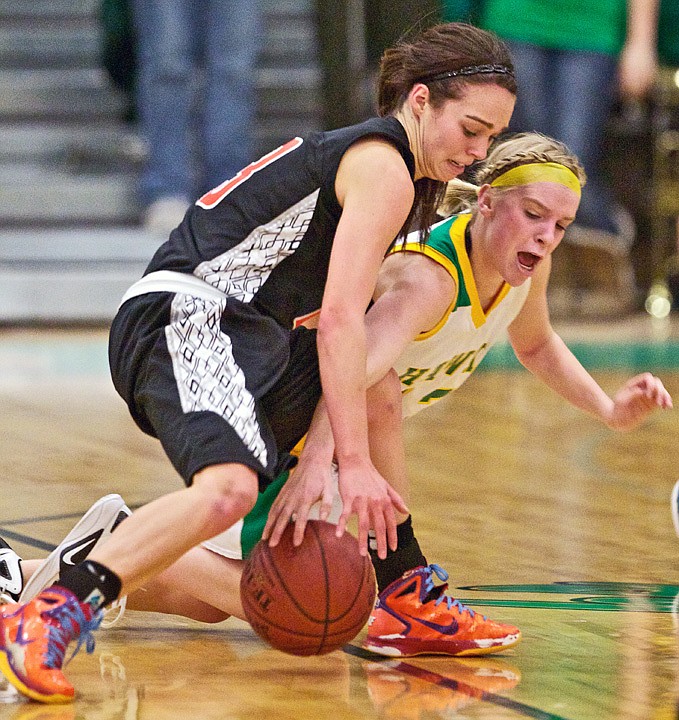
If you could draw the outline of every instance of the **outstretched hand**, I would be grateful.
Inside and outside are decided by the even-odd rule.
[[[669,409],[673,407],[671,396],[665,388],[661,380],[650,373],[643,373],[628,380],[613,398],[613,406],[610,416],[607,421],[608,426],[616,430],[625,431],[633,429],[639,425],[651,412],[657,409]]]

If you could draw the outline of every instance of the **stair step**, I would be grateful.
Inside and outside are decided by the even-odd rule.
[[[77,262],[112,264],[119,263],[124,265],[144,263],[144,269],[162,241],[154,235],[145,232],[142,228],[114,226],[109,228],[95,227],[70,227],[61,228],[0,230],[0,262],[4,268],[55,267]]]
[[[52,68],[85,67],[95,68],[101,64],[101,32],[97,26],[78,26],[54,28],[49,26],[21,25],[7,22],[0,25],[0,65],[3,69],[16,68],[36,68],[47,67]]]
[[[77,17],[97,17],[99,12],[100,0],[0,0],[0,21],[10,18],[22,17],[29,18],[50,18],[59,19]],[[268,14],[272,13],[287,16],[303,13],[311,16],[314,11],[314,0],[260,0],[261,13]]]
[[[302,64],[314,65],[313,61],[318,55],[316,34],[313,30],[313,20],[307,14],[270,12],[265,15],[263,21],[263,34],[265,41],[261,43],[259,65],[261,66],[288,61],[295,61]]]
[[[74,68],[96,68],[100,66],[103,40],[102,29],[95,18],[54,27],[51,21],[44,23],[28,22],[10,18],[0,25],[0,66],[7,69]],[[308,18],[298,15],[288,16],[271,13],[263,19],[265,40],[262,44],[258,61],[260,67],[283,64],[304,65],[317,54],[315,34],[310,31]]]
[[[0,267],[0,323],[10,324],[61,323],[96,323],[109,324],[114,316],[120,300],[126,290],[143,271],[144,265],[121,269],[109,268],[59,269],[51,271],[43,271],[30,268],[23,272],[8,272]]]
[[[95,171],[112,173],[119,170],[125,173],[137,173],[140,169],[146,154],[144,143],[132,127],[103,122],[95,124],[61,124],[32,122],[24,124],[0,125],[0,166],[29,164],[44,166],[48,172],[56,165],[63,171],[74,173]],[[319,121],[310,115],[291,117],[259,117],[255,127],[257,155],[262,155],[297,135],[304,134],[318,129]]]
[[[0,322],[10,323],[53,322],[110,322],[126,289],[141,276],[161,241],[137,228],[66,228],[62,230],[21,230],[0,232]]]
[[[128,167],[140,162],[144,155],[144,148],[138,136],[130,127],[108,121],[102,121],[95,124],[89,123],[57,124],[53,122],[36,122],[0,124],[0,164],[33,162],[35,164],[56,164],[74,166],[73,170],[83,163],[82,158],[88,155],[109,157],[109,167],[123,164]]]
[[[125,100],[112,86],[104,70],[96,68],[92,69],[21,70],[6,70],[0,73],[0,117],[6,120],[36,118],[62,119],[67,118],[88,119],[121,117],[125,107]]]
[[[0,74],[0,117],[6,120],[47,118],[61,120],[69,119],[90,120],[105,118],[121,117],[125,108],[125,99],[112,86],[103,70],[98,69],[54,70],[6,70]],[[258,112],[260,116],[297,116],[311,114],[320,115],[320,103],[317,90],[321,82],[320,71],[311,67],[294,68],[261,68],[256,75],[258,99]]]
[[[99,8],[99,0],[0,0],[0,23],[9,20],[15,20],[19,18],[61,21],[65,19],[98,17]]]
[[[16,225],[28,223],[62,225],[66,223],[127,223],[136,221],[139,214],[135,175],[118,172],[106,175],[98,174],[70,174],[59,169],[27,164],[16,166],[0,166],[0,222],[4,225]]]
[[[258,106],[257,118],[276,117],[302,117],[307,116],[320,117],[322,110],[319,90],[321,82],[321,74],[318,69],[311,67],[299,68],[263,68],[258,71],[256,79]]]

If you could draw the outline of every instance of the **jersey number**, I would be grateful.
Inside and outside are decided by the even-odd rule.
[[[235,176],[208,192],[199,199],[196,204],[205,209],[212,209],[225,197],[254,174],[300,146],[303,142],[302,138],[296,137],[239,171]]]

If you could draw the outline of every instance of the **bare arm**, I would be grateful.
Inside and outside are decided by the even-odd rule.
[[[455,282],[443,267],[426,256],[415,253],[396,253],[385,260],[380,271],[374,297],[374,302],[364,319],[366,331],[367,347],[366,377],[368,387],[381,380],[392,367],[407,345],[421,333],[429,330],[437,324],[454,302],[456,291]],[[314,439],[314,448],[320,449],[323,445],[320,439],[323,433],[328,443],[333,441],[327,424],[322,421],[322,411],[315,416],[307,438]]]
[[[614,429],[627,430],[634,428],[654,409],[672,407],[671,399],[660,380],[647,373],[631,378],[613,399],[607,394],[581,364],[554,330],[549,321],[546,297],[546,288],[550,266],[546,263],[535,276],[524,307],[509,329],[510,340],[518,359],[533,374],[570,403]]]
[[[370,386],[385,376],[408,343],[421,332],[432,329],[454,302],[456,290],[454,281],[442,267],[423,255],[411,253],[398,253],[387,257],[381,268],[374,297],[375,301],[365,318],[367,341],[367,381]],[[332,502],[332,481],[330,466],[334,451],[334,441],[323,398],[314,416],[298,466],[276,500],[269,516],[263,537],[271,537],[271,544],[276,544],[293,513],[296,519],[294,542],[301,543],[309,511],[312,505],[321,497],[320,518],[327,518]]]
[[[431,330],[440,321],[455,302],[457,290],[455,282],[443,266],[421,253],[399,252],[387,257],[380,270],[374,296],[374,302],[365,318],[368,346],[367,374],[369,386],[381,379],[391,369],[406,347],[421,333]]]
[[[365,313],[376,283],[378,271],[387,248],[402,226],[413,202],[414,188],[402,159],[393,146],[381,140],[368,140],[351,147],[340,164],[336,181],[336,190],[343,212],[335,235],[326,285],[319,318],[317,339],[321,380],[335,445],[344,510],[338,524],[338,535],[343,533],[350,514],[357,514],[359,542],[363,551],[367,553],[367,533],[371,526],[381,542],[387,533],[393,546],[396,541],[393,502],[399,509],[404,506],[402,501],[373,467],[369,455],[366,397],[366,350]]]
[[[656,75],[658,62],[657,57],[657,35],[659,0],[627,0],[627,33],[624,45],[622,49],[619,61],[619,79],[621,93],[625,96],[636,98],[641,98],[651,89]]]

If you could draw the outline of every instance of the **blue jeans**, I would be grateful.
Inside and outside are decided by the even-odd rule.
[[[615,96],[617,61],[615,56],[600,53],[551,49],[520,43],[508,43],[515,65],[517,81],[519,88],[516,107],[510,126],[511,130],[535,130],[564,142],[578,157],[584,166],[588,177],[577,218],[579,225],[615,233],[617,228],[612,215],[613,197],[601,170],[602,150],[606,124],[612,109]]]
[[[253,160],[252,140],[255,109],[255,72],[259,40],[260,19],[256,0],[132,0],[138,51],[137,103],[141,134],[148,145],[149,157],[141,182],[142,200],[148,204],[161,197],[179,197],[188,201],[221,183]]]

